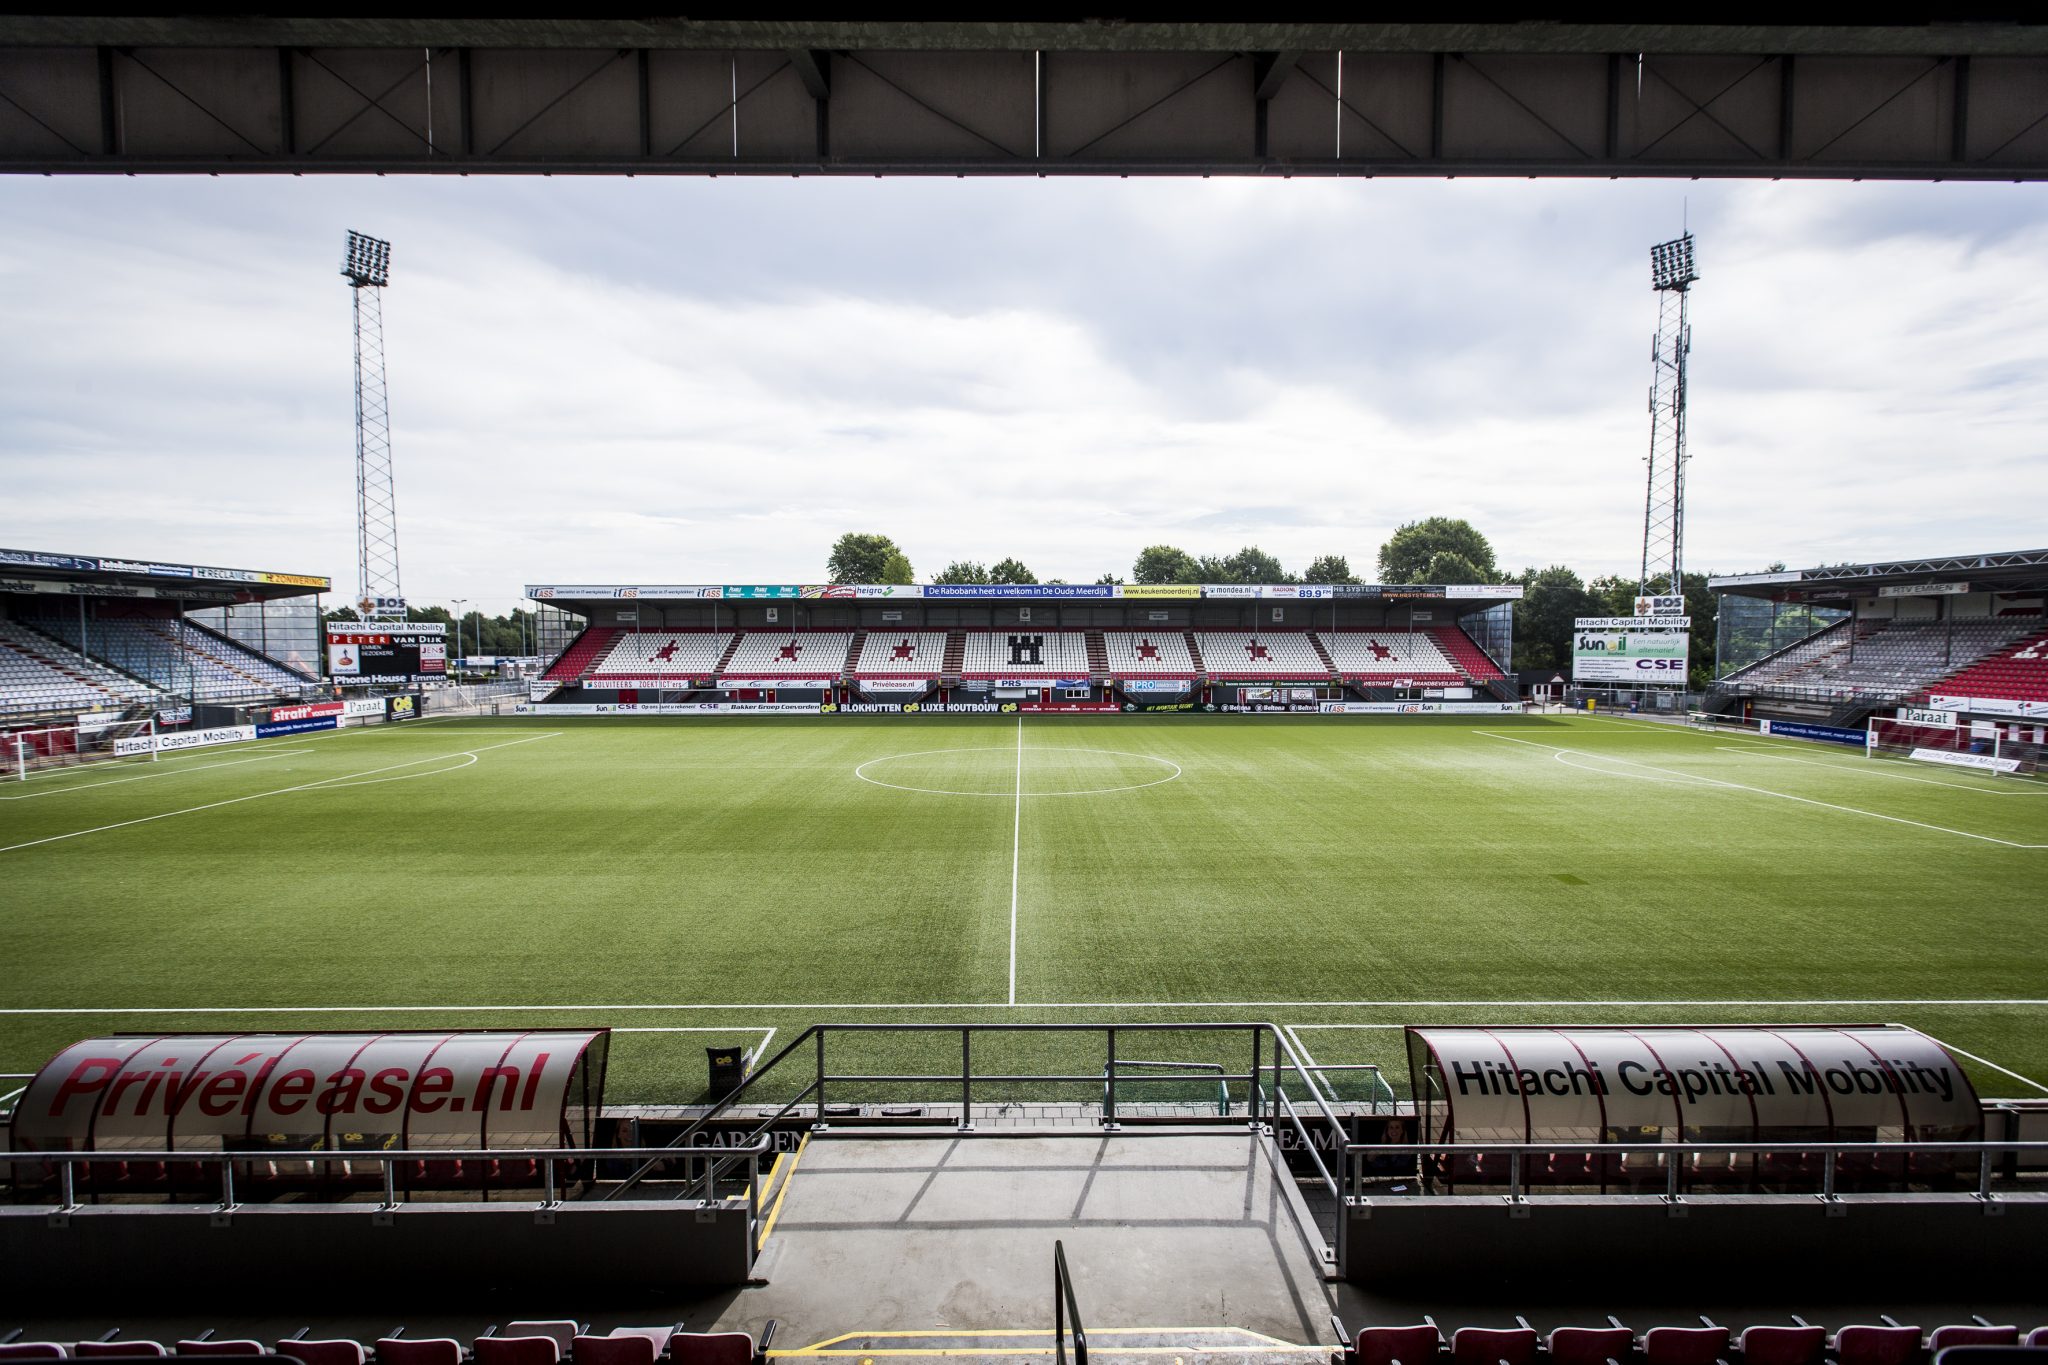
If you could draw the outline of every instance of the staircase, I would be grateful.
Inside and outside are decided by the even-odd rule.
[[[723,677],[733,657],[737,652],[745,637],[745,631],[734,632],[733,637],[717,661],[712,672],[712,680],[715,681]]]
[[[862,653],[868,632],[864,630],[857,630],[852,637],[839,675],[842,681],[853,682],[857,665]]]
[[[1308,637],[1309,642],[1326,669],[1332,681],[1341,681],[1341,674],[1330,653],[1317,632],[1309,632]]]
[[[956,630],[948,633],[947,642],[943,652],[940,683],[946,686],[958,685],[964,670],[965,648],[965,632]]]
[[[1194,633],[1190,631],[1183,633],[1197,680],[1206,680],[1208,675],[1205,661]]]
[[[1091,681],[1098,684],[1108,681],[1110,676],[1109,665],[1103,632],[1099,630],[1086,631],[1085,638]]]
[[[621,631],[619,627],[590,627],[575,639],[570,645],[542,675],[541,681],[562,684],[578,682],[603,658]]]

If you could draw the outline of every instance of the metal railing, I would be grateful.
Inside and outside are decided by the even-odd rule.
[[[42,1184],[24,1185],[18,1174],[20,1166],[46,1167],[59,1199],[53,1210],[65,1214],[80,1207],[80,1185],[97,1194],[92,1170],[80,1180],[80,1168],[148,1164],[164,1168],[219,1169],[211,1183],[218,1192],[217,1211],[228,1212],[240,1206],[237,1175],[246,1186],[259,1187],[266,1183],[253,1168],[290,1165],[333,1185],[354,1177],[354,1165],[379,1165],[382,1203],[363,1207],[385,1213],[403,1204],[440,1203],[467,1205],[469,1200],[415,1200],[409,1187],[401,1191],[399,1163],[531,1162],[538,1174],[542,1199],[535,1201],[506,1200],[515,1207],[529,1201],[537,1211],[550,1211],[563,1205],[560,1165],[568,1162],[598,1170],[597,1163],[627,1160],[705,1162],[704,1174],[686,1178],[705,1205],[724,1202],[717,1197],[715,1177],[740,1158],[748,1161],[745,1203],[751,1224],[759,1222],[759,1177],[756,1159],[772,1151],[773,1141],[765,1138],[745,1146],[719,1148],[715,1162],[711,1150],[683,1152],[661,1147],[567,1148],[454,1148],[328,1151],[303,1149],[197,1150],[0,1151],[0,1163],[17,1195]],[[150,1187],[147,1182],[120,1192],[127,1198],[138,1192],[177,1195],[180,1189]],[[349,1166],[346,1176],[317,1175],[314,1168]],[[531,1189],[533,1185],[521,1182],[487,1189]],[[644,1164],[633,1176],[636,1180],[647,1172]],[[469,1189],[450,1181],[446,1188]]]
[[[1346,1130],[1311,1071],[1279,1027],[1261,1022],[1136,1024],[997,1023],[979,1024],[817,1024],[806,1028],[677,1136],[663,1154],[699,1145],[714,1123],[726,1117],[768,1078],[803,1054],[810,1064],[809,1080],[746,1133],[746,1143],[763,1141],[776,1125],[808,1112],[814,1132],[828,1129],[828,1093],[835,1087],[871,1084],[944,1086],[958,1091],[958,1115],[935,1113],[927,1121],[961,1132],[974,1132],[976,1084],[1084,1085],[1101,1090],[1101,1129],[1119,1131],[1119,1087],[1168,1081],[1221,1083],[1246,1086],[1244,1119],[1254,1128],[1289,1126],[1296,1132],[1319,1183],[1337,1206],[1342,1198],[1338,1176],[1318,1151],[1303,1114],[1321,1118],[1335,1135]],[[1098,1035],[1103,1043],[1103,1065],[1094,1073],[979,1073],[973,1068],[975,1037],[993,1034]],[[1236,1034],[1250,1044],[1245,1071],[1206,1070],[1169,1074],[1121,1075],[1118,1040],[1145,1034]],[[833,1071],[827,1045],[835,1035],[892,1035],[954,1035],[958,1041],[959,1068],[941,1073],[902,1074]],[[603,1197],[624,1198],[659,1162],[650,1160]],[[1328,1235],[1330,1254],[1341,1257],[1345,1220],[1339,1215]],[[719,1156],[706,1171],[706,1181],[715,1179],[737,1156]],[[1300,1107],[1287,1088],[1290,1071],[1307,1097]]]
[[[1590,1179],[1531,1180],[1532,1171],[1560,1157],[1584,1160],[1588,1171],[1595,1158],[1657,1157],[1651,1169],[1661,1176],[1661,1198],[1675,1204],[1689,1191],[1727,1193],[1740,1179],[1718,1179],[1710,1172],[1695,1183],[1684,1178],[1693,1157],[1789,1157],[1797,1164],[1789,1171],[1753,1170],[1749,1183],[1809,1184],[1814,1174],[1808,1163],[1820,1156],[1819,1191],[1799,1189],[1787,1193],[1815,1194],[1829,1204],[1839,1199],[1845,1154],[1871,1160],[1866,1169],[1859,1160],[1850,1180],[1884,1179],[1894,1183],[1925,1183],[1930,1177],[1962,1174],[1961,1170],[1929,1171],[1924,1160],[1938,1155],[1976,1156],[1976,1186],[1969,1196],[1987,1203],[1995,1202],[1996,1157],[2033,1153],[2048,1156],[2048,1141],[1930,1143],[1898,1141],[1825,1143],[1805,1142],[1540,1143],[1420,1143],[1346,1144],[1343,1154],[1343,1202],[1347,1207],[1365,1198],[1363,1168],[1367,1159],[1414,1157],[1416,1163],[1400,1176],[1382,1172],[1382,1178],[1424,1178],[1431,1156],[1451,1161],[1505,1157],[1507,1177],[1449,1175],[1444,1182],[1454,1187],[1465,1183],[1490,1196],[1505,1186],[1505,1199],[1512,1205],[1529,1205],[1540,1185],[1556,1186],[1559,1197],[1580,1197],[1570,1191],[1604,1183],[1605,1165]],[[1627,1181],[1633,1191],[1644,1191],[1660,1182],[1655,1179]],[[1879,1160],[1897,1158],[1897,1173],[1878,1170]],[[1918,1172],[1911,1169],[1911,1158],[1920,1158]]]
[[[1074,1294],[1072,1278],[1067,1266],[1062,1243],[1056,1239],[1054,1251],[1055,1354],[1058,1365],[1066,1365],[1068,1357],[1066,1352],[1067,1324],[1071,1322],[1074,1344],[1073,1365],[1087,1365],[1088,1350],[1085,1330]]]

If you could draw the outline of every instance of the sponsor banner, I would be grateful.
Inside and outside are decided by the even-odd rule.
[[[719,600],[725,595],[723,586],[705,585],[529,585],[525,586],[525,595],[534,600],[642,599],[668,600]]]
[[[993,584],[989,585],[925,585],[921,590],[923,596],[933,598],[1016,598],[1039,599],[1106,599],[1117,595],[1117,586],[1112,584]]]
[[[398,625],[388,622],[353,622],[338,621],[326,623],[325,629],[332,644],[337,641],[332,637],[371,637],[375,643],[390,643],[393,636],[401,635],[446,637],[448,627],[444,623],[426,622],[408,622]]]
[[[1127,599],[1143,600],[1199,599],[1204,593],[1200,584],[1150,584],[1146,585],[1116,585],[1116,596]]]
[[[163,726],[176,726],[190,724],[193,718],[193,709],[189,706],[163,708],[156,712],[156,724]]]
[[[544,701],[556,688],[558,684],[537,680],[529,680],[529,700],[535,702]]]
[[[447,676],[447,646],[441,625],[353,623],[344,628],[329,626],[327,634],[328,676],[349,685],[406,684]]]
[[[826,704],[811,709],[824,714],[883,714],[906,715],[941,714],[981,714],[1014,713],[1018,708],[1015,703],[935,703],[911,702],[907,703],[874,703]]]
[[[1937,749],[1917,748],[1911,751],[1910,757],[1915,760],[1971,768],[1976,770],[2003,773],[2012,773],[2018,770],[2020,763],[2018,759],[1994,757],[1988,754],[1961,753]]]
[[[1446,585],[1443,590],[1443,597],[1455,599],[1480,599],[1507,600],[1522,599],[1526,590],[1519,584],[1483,585]]]
[[[275,736],[331,730],[338,728],[339,717],[333,713],[319,716],[278,722],[259,723],[255,728],[255,737],[261,739]]]
[[[2048,717],[2048,701],[2032,701],[1941,695],[1933,695],[1928,699],[1934,707],[1951,709],[1969,713],[2012,716],[2027,718]]]
[[[158,735],[154,737],[154,748],[160,752],[173,752],[256,739],[256,726],[243,725],[185,732],[173,735]],[[116,753],[147,752],[151,746],[150,737],[138,737],[133,741],[116,740]],[[122,744],[140,743],[141,748],[122,749]]]
[[[1020,712],[1039,714],[1064,713],[1096,713],[1100,712],[1115,713],[1119,708],[1116,702],[1084,702],[1018,703],[1017,708]]]
[[[1943,728],[1952,728],[1958,723],[1958,714],[1954,711],[1909,707],[1899,707],[1896,718],[1902,723],[1920,726]]]
[[[814,702],[798,703],[729,702],[707,703],[650,703],[538,704],[528,702],[515,705],[516,713],[552,716],[587,716],[610,715],[641,716],[683,716],[737,714],[820,714],[822,704]]]
[[[116,737],[112,752],[118,757],[132,756],[151,752],[158,747],[159,736],[140,735],[129,737]]]
[[[1866,731],[1811,723],[1772,719],[1761,722],[1761,732],[1771,735],[1838,743],[1861,747],[1867,743]]]
[[[416,694],[392,695],[386,698],[386,720],[397,722],[417,719],[422,709],[422,698]]]
[[[1663,617],[1649,616],[1628,617],[1575,617],[1574,628],[1580,630],[1659,631],[1674,629],[1689,631],[1691,623],[1690,616]]]
[[[0,549],[0,565],[23,567],[36,567],[76,571],[97,571],[101,565],[97,559],[74,556]]]
[[[751,689],[798,689],[827,690],[834,686],[836,679],[778,677],[758,678],[722,677],[717,680],[718,687],[722,690]]]
[[[1709,588],[1795,583],[1801,581],[1804,574],[1800,571],[1781,571],[1775,572],[1744,575],[1735,575],[1709,579]]]
[[[385,714],[384,697],[361,697],[347,699],[342,704],[344,709],[342,713],[345,718],[372,716],[381,716]]]
[[[1298,585],[1258,585],[1257,596],[1262,599],[1305,600],[1324,600],[1334,596],[1331,585],[1323,584],[1302,584]]]
[[[725,585],[721,588],[723,599],[793,599],[802,597],[805,591],[803,587],[795,585]]]
[[[325,590],[331,587],[331,579],[322,576],[291,574],[264,572],[260,575],[261,581],[268,584],[309,587]]]
[[[1200,595],[1206,599],[1255,599],[1258,595],[1258,589],[1256,585],[1201,584]]]
[[[1175,694],[1188,691],[1190,687],[1190,681],[1185,679],[1134,679],[1123,683],[1123,690],[1129,694],[1160,693]]]
[[[1382,585],[1380,595],[1385,600],[1441,600],[1447,597],[1447,591],[1444,587],[1419,585]]]
[[[1959,595],[1969,592],[1969,584],[1965,582],[1924,582],[1913,584],[1885,586],[1879,588],[1878,596],[1882,598]]]
[[[1671,596],[1637,596],[1634,601],[1634,613],[1638,617],[1686,616],[1686,602],[1682,595]]]
[[[1170,713],[1195,712],[1214,709],[1213,705],[1208,706],[1192,701],[1180,701],[1176,702],[1125,702],[1121,710],[1128,713]]]
[[[802,586],[798,591],[799,596],[809,599],[843,600],[848,599],[890,599],[913,598],[928,595],[924,587],[916,585],[830,584]]]
[[[107,728],[120,720],[123,712],[119,711],[96,711],[77,714],[75,718],[76,728],[81,731],[98,730]]]
[[[1323,702],[1317,709],[1324,714],[1371,715],[1486,715],[1519,714],[1522,709],[1520,703],[1492,702],[1354,702]]]
[[[1575,681],[1639,683],[1684,683],[1688,666],[1689,634],[1683,631],[1579,630],[1574,633],[1573,676]]]
[[[267,720],[271,723],[280,723],[322,717],[345,715],[346,703],[339,701],[322,702],[272,708],[268,714]]]
[[[1337,584],[1332,586],[1334,596],[1338,598],[1376,598],[1382,595],[1381,585],[1351,584]]]
[[[936,680],[927,679],[907,680],[890,679],[886,680],[864,680],[857,684],[863,692],[880,695],[899,694],[913,696],[920,696],[929,691],[936,685]]]

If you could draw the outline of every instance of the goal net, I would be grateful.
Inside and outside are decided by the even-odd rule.
[[[20,780],[86,764],[152,761],[156,758],[154,720],[148,719],[65,725],[0,732],[0,780]]]
[[[2044,754],[2048,754],[2048,727],[2037,721],[1958,720],[1950,713],[1904,708],[1894,717],[1872,717],[1867,726],[1866,752],[1875,757],[1887,757],[2003,775],[2032,775],[2041,772]]]

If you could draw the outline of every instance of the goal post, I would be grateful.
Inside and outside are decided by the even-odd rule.
[[[0,731],[0,780],[25,781],[34,776],[68,768],[100,763],[153,762],[158,758],[154,717],[137,720],[82,724],[78,723]]]
[[[1865,750],[1868,755],[1960,768],[2004,776],[2029,776],[2041,773],[2044,756],[2048,756],[2048,729],[2042,722],[1993,719],[1963,719],[1954,713],[1902,707],[1894,716],[1872,716],[1867,724]]]

